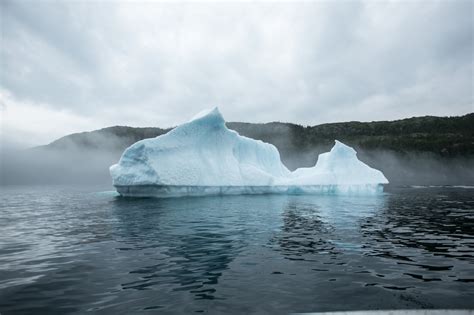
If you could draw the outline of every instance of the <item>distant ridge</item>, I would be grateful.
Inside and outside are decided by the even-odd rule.
[[[310,167],[314,166],[320,153],[327,152],[337,139],[356,149],[359,160],[374,168],[381,170],[393,185],[474,185],[474,112],[463,116],[451,117],[424,116],[392,121],[331,123],[312,126],[305,126],[289,123],[275,122],[260,124],[236,122],[227,123],[227,126],[242,135],[274,144],[279,150],[282,162],[291,170],[301,167]],[[46,184],[55,183],[100,183],[110,185],[111,179],[108,168],[119,160],[125,148],[142,139],[156,137],[171,130],[153,127],[141,128],[114,126],[89,132],[77,133],[65,136],[47,145],[32,148],[3,157],[0,172],[0,185],[30,183]]]
[[[463,116],[443,117],[430,116],[416,117],[399,120],[389,121],[328,123],[314,126],[305,126],[289,123],[273,122],[261,124],[257,123],[229,122],[227,126],[242,135],[274,144],[278,148],[284,160],[287,154],[293,155],[298,152],[314,151],[315,148],[325,151],[338,139],[361,150],[390,150],[398,153],[427,152],[446,157],[474,155],[474,112]],[[54,141],[47,145],[35,148],[50,149],[68,149],[72,147],[90,149],[121,151],[132,144],[142,139],[155,137],[168,132],[171,128],[165,129],[154,127],[141,128],[122,126],[114,126],[94,131],[71,134]]]

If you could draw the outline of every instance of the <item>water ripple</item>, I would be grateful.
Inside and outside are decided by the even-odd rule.
[[[376,197],[297,196],[242,196],[166,199],[124,199],[109,191],[93,192],[88,187],[6,187],[0,193],[0,313],[82,313],[86,312],[133,313],[152,311],[163,313],[247,313],[252,312],[275,313],[367,309],[422,308],[473,308],[474,280],[472,273],[474,265],[474,193],[472,189],[433,187],[396,189],[385,195]]]

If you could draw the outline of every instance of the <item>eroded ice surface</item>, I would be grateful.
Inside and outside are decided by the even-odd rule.
[[[376,193],[381,191],[381,184],[389,183],[383,174],[358,160],[354,149],[337,141],[331,151],[320,155],[315,166],[310,168],[300,168],[291,173],[281,162],[278,150],[271,144],[241,136],[237,132],[227,129],[225,121],[218,109],[202,112],[188,122],[177,127],[164,135],[139,141],[126,149],[118,163],[109,168],[115,186],[120,194],[128,196],[164,196],[257,193],[302,193],[335,192]]]

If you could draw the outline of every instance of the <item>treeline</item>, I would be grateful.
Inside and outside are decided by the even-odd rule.
[[[274,144],[282,154],[289,152],[326,151],[334,144],[334,140],[337,139],[360,150],[388,150],[400,153],[427,152],[446,157],[467,156],[474,156],[474,112],[460,117],[441,117],[425,116],[393,121],[332,123],[313,126],[303,126],[295,124],[275,122],[263,124],[232,122],[226,124],[229,128],[237,131],[242,135]],[[151,128],[139,128],[120,126],[115,126],[90,132],[79,133],[65,136],[42,148],[51,148],[58,149],[76,146],[92,149],[122,150],[137,141],[162,135],[171,129]]]
[[[275,122],[262,124],[231,122],[226,125],[242,135],[274,144],[278,148],[283,163],[291,170],[301,167],[314,166],[320,153],[329,151],[337,139],[355,148],[358,153],[358,158],[372,167],[382,170],[392,184],[474,184],[474,113],[458,117],[419,117],[393,121],[332,123],[313,126],[304,126],[288,123]],[[59,180],[69,183],[73,180],[84,182],[96,181],[109,182],[108,167],[117,162],[124,150],[133,143],[146,138],[151,138],[167,133],[170,129],[115,126],[94,131],[74,134],[59,139],[46,146],[37,147],[24,154],[24,162],[17,155],[6,169],[11,170],[1,178],[6,182],[17,183],[23,178],[27,182],[31,182],[33,174],[38,182],[54,182],[48,178],[56,174],[64,175]]]
[[[300,151],[304,151],[320,147],[326,149],[332,146],[335,138],[352,146],[364,150],[390,150],[399,153],[428,152],[443,156],[461,156],[474,155],[474,113],[459,117],[441,117],[425,116],[393,121],[332,123],[305,127],[299,125],[283,123],[255,124],[229,123],[230,127],[246,135],[251,135],[259,139],[263,139],[282,147],[289,146]]]

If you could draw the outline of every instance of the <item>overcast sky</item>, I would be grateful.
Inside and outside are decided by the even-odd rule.
[[[328,122],[355,120],[388,120],[424,115],[459,115],[474,111],[473,80],[474,14],[473,1],[418,1],[392,2],[384,1],[245,3],[224,4],[208,3],[97,2],[93,1],[56,2],[10,1],[1,0],[1,66],[0,91],[1,131],[4,142],[34,145],[47,143],[65,134],[116,125],[169,127],[185,121],[204,108],[219,106],[226,120],[256,122],[282,121],[310,125]]]

